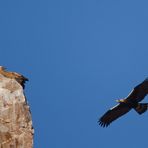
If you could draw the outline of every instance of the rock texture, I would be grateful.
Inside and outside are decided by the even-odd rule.
[[[32,148],[33,146],[33,135],[34,131],[32,126],[32,122],[30,110],[28,105],[27,104],[23,89],[21,85],[14,79],[7,78],[0,74],[0,148]]]

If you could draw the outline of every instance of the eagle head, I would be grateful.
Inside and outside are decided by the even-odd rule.
[[[125,102],[125,100],[123,99],[119,99],[117,100],[116,101],[116,102],[121,103]]]

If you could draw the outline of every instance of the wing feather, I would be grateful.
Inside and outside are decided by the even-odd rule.
[[[100,121],[98,121],[101,126],[106,127],[112,122],[118,118],[125,114],[131,110],[131,108],[124,104],[118,104],[112,108],[105,113],[99,120]]]
[[[139,102],[143,100],[144,98],[148,93],[148,79],[145,80],[134,88],[131,92],[126,98],[127,101],[135,101]]]

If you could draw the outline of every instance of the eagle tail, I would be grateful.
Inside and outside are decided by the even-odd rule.
[[[137,113],[141,115],[142,114],[148,109],[148,103],[138,103],[138,105],[134,108]]]

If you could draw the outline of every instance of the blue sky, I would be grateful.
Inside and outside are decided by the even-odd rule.
[[[73,0],[75,1],[64,0],[20,1],[19,0],[11,1],[6,0],[0,2],[0,64],[8,68],[8,70],[19,72],[25,75],[30,80],[26,85],[25,93],[31,108],[35,132],[34,147],[37,148],[102,148],[119,148],[132,147],[137,148],[147,146],[147,130],[148,112],[140,116],[133,111],[115,122],[108,128],[104,129],[97,125],[97,119],[109,108],[116,104],[115,100],[126,97],[133,87],[145,79],[148,75],[147,59],[148,55],[148,1],[130,0],[118,1],[120,0]],[[147,97],[144,102],[148,101]]]

